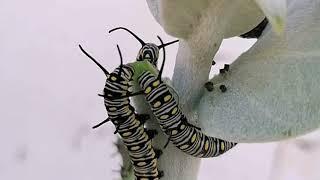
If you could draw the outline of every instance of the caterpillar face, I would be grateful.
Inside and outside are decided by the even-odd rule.
[[[140,49],[137,57],[137,61],[141,61],[146,60],[148,61],[156,67],[157,67],[157,65],[159,54],[159,50],[158,46],[152,43],[147,43]]]

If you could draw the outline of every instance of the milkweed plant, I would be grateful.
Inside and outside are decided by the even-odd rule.
[[[167,33],[179,39],[179,47],[176,59],[173,77],[171,83],[179,97],[179,104],[190,122],[198,126],[208,135],[234,142],[245,143],[277,141],[294,137],[316,130],[320,123],[320,17],[320,0],[239,0],[235,1],[225,0],[174,0],[147,0],[147,4],[154,18],[163,28]],[[230,66],[228,73],[216,75],[212,79],[208,79],[212,61],[223,39],[238,36],[249,31],[262,22],[266,17],[269,22],[261,36],[254,45],[235,60]],[[166,173],[161,179],[166,180],[180,179],[187,180],[196,180],[201,159],[190,157],[170,144],[164,151],[159,161],[159,168]],[[135,97],[134,101],[138,112],[151,112],[143,98]],[[162,149],[168,138],[163,135],[158,135],[153,141],[154,146]],[[208,81],[212,82],[214,91],[207,91],[203,85]],[[152,128],[160,129],[154,118],[146,125]],[[227,87],[227,91],[223,94],[218,87],[223,84]],[[122,179],[133,179],[133,176],[127,176]],[[132,170],[123,166],[123,171]],[[124,161],[128,161],[124,156]],[[123,174],[133,174],[127,172]]]

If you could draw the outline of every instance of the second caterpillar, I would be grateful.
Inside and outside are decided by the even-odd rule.
[[[165,49],[163,49],[163,54],[164,58],[157,77],[149,71],[144,71],[140,76],[139,74],[138,82],[140,86],[143,90],[145,95],[146,100],[149,104],[153,113],[157,119],[163,131],[168,137],[171,142],[178,148],[184,152],[195,157],[203,158],[212,157],[218,156],[224,153],[236,145],[238,143],[226,141],[218,138],[212,137],[206,135],[198,128],[188,123],[187,119],[180,109],[177,101],[170,91],[168,86],[161,80],[161,76],[163,71],[165,60]]]

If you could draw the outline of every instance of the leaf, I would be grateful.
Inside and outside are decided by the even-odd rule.
[[[246,32],[252,29],[262,21],[265,16],[254,2],[250,3],[246,0],[237,0],[230,3],[230,1],[212,0],[199,0],[195,1],[191,0],[174,0],[176,1],[168,0],[147,0],[148,5],[151,12],[157,21],[164,29],[167,33],[173,36],[185,39],[188,39],[194,33],[200,33],[202,26],[198,26],[203,23],[219,32],[216,34],[221,34],[225,37],[237,36]]]
[[[229,75],[215,77],[212,81],[217,87],[221,84],[225,84],[227,88],[227,92],[223,93],[216,91],[204,94],[200,101],[198,108],[199,121],[204,131],[209,135],[219,137],[227,140],[241,142],[262,142],[280,140],[298,136],[316,130],[320,124],[320,45],[319,41],[320,33],[320,1],[307,0],[303,1],[296,0],[288,2],[288,12],[287,25],[281,37],[273,33],[271,28],[268,25],[264,33],[253,47],[247,52],[242,55],[231,65]]]

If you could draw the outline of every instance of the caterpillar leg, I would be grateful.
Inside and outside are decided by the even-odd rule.
[[[120,126],[116,126],[116,131],[115,129],[114,134],[117,134],[119,130]]]
[[[162,150],[158,149],[154,149],[155,155],[158,160],[163,153]]]
[[[139,92],[131,93],[127,94],[126,96],[122,96],[121,98],[126,97],[131,97],[139,95],[143,95],[145,93],[142,91],[137,91]]]
[[[106,95],[102,94],[98,94],[98,96],[105,98],[107,98],[111,100],[115,100],[121,98],[133,97],[134,96],[142,95],[145,93],[142,91],[137,91],[139,92],[131,93],[127,94],[127,95],[115,97],[107,97]]]
[[[158,179],[159,177],[159,179],[163,177],[164,176],[164,172],[163,171],[159,171]]]
[[[187,123],[188,125],[195,128],[196,129],[201,131],[201,128],[189,123],[188,121]]]
[[[159,133],[155,130],[146,130],[146,134],[148,135],[150,139],[152,139]]]
[[[150,119],[150,115],[148,114],[137,114],[135,115],[138,121],[139,120],[143,125],[146,121],[146,120]]]
[[[167,141],[164,146],[164,149],[167,147],[170,141],[171,135],[170,135],[167,140]],[[170,134],[171,134],[171,133],[170,132]]]
[[[184,117],[180,120],[188,126],[194,127],[196,129],[201,131],[201,128],[196,126],[192,124],[187,121],[186,117]]]
[[[103,94],[99,94],[97,95],[104,98],[107,97]]]

